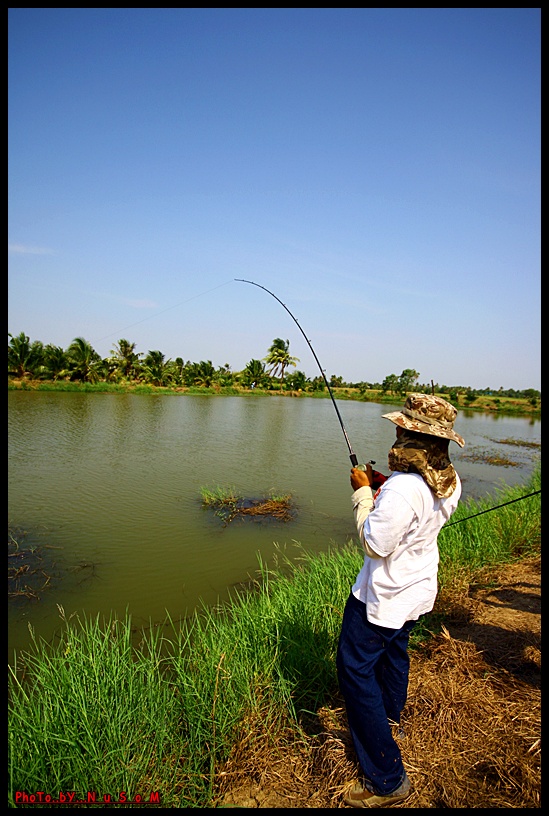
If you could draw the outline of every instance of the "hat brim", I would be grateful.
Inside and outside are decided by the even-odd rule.
[[[465,441],[461,436],[451,429],[445,429],[435,425],[423,422],[415,418],[408,417],[400,411],[396,411],[382,416],[398,426],[417,433],[422,433],[455,441],[460,447],[464,447]]]

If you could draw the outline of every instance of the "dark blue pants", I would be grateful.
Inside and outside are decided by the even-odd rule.
[[[357,756],[367,787],[376,794],[383,795],[394,792],[404,779],[405,773],[400,750],[393,737],[390,722],[398,723],[407,698],[409,670],[408,642],[410,633],[416,621],[409,621],[399,630],[382,627],[368,621],[365,604],[355,598],[351,592],[345,607],[338,647],[336,664],[340,689],[345,701],[349,727]]]

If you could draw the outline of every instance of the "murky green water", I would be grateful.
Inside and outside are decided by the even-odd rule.
[[[58,603],[69,613],[84,611],[89,614],[129,611],[137,624],[182,617],[201,603],[211,605],[226,598],[230,588],[256,573],[259,555],[270,564],[279,547],[294,554],[296,541],[315,553],[346,542],[354,533],[350,502],[348,449],[331,401],[282,397],[157,396],[8,392],[9,492],[8,527],[26,531],[25,545],[39,546],[51,584],[36,601],[9,604],[9,651],[27,645],[29,621],[39,635],[49,639],[59,625]],[[501,444],[500,439],[540,442],[542,421],[461,413],[455,428],[468,442],[463,451],[451,443],[451,456],[464,482],[464,496],[482,496],[503,483],[522,483],[532,471],[539,450]],[[292,495],[297,508],[296,520],[286,523],[245,520],[225,525],[201,503],[201,487],[232,487],[250,499],[275,492]],[[360,460],[375,459],[380,470],[387,472],[387,452],[394,438],[394,425],[379,417],[393,408],[370,403],[340,402],[339,407],[351,443]],[[518,463],[515,468],[487,465],[464,458],[475,451],[501,454]]]

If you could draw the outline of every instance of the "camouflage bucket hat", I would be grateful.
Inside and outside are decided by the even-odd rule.
[[[407,396],[402,410],[383,415],[383,417],[388,419],[395,424],[408,430],[448,439],[454,441],[463,448],[465,440],[452,429],[457,415],[457,409],[447,401],[437,396],[418,393],[414,393]]]

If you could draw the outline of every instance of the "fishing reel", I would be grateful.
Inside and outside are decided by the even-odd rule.
[[[375,460],[369,460],[368,463],[366,464],[358,464],[354,465],[355,469],[357,469],[365,472],[367,469],[367,465],[368,464],[373,465],[375,464]]]
[[[388,477],[387,477],[382,473],[372,469],[372,481],[371,486],[374,491],[381,487]],[[354,468],[363,471],[367,471],[367,465],[368,464],[372,465],[375,464],[375,460],[369,460],[367,464],[360,464],[353,465]]]

